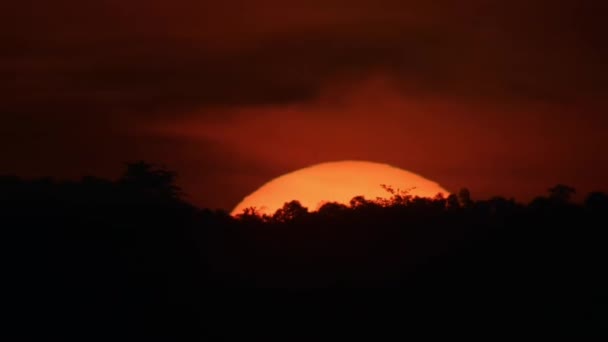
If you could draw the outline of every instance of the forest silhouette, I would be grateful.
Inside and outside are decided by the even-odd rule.
[[[90,339],[103,337],[172,339],[188,336],[228,339],[243,336],[278,335],[287,340],[407,337],[420,333],[427,337],[487,332],[486,337],[565,336],[592,339],[606,335],[606,288],[608,195],[597,191],[586,196],[582,204],[571,201],[576,189],[558,184],[527,204],[500,197],[477,201],[466,188],[446,197],[416,198],[387,186],[391,199],[353,198],[349,205],[327,203],[312,213],[295,199],[272,215],[259,215],[253,207],[234,217],[223,211],[198,208],[188,203],[175,183],[177,174],[144,162],[130,163],[118,181],[87,176],[79,181],[27,180],[12,176],[0,177],[0,208],[11,313],[20,336],[53,336]]]

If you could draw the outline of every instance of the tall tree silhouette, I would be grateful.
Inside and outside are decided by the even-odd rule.
[[[473,206],[473,200],[472,200],[470,191],[466,188],[462,188],[458,193],[458,197],[460,204],[463,208],[469,208]]]
[[[176,173],[142,161],[131,163],[127,163],[127,168],[119,182],[124,185],[138,191],[144,191],[147,195],[167,199],[175,199],[182,195],[181,190],[175,183],[177,175]]]

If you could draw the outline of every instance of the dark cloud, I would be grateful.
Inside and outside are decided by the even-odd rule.
[[[485,1],[341,0],[278,1],[112,0],[25,0],[0,3],[0,151],[5,157],[0,163],[0,172],[74,174],[107,168],[108,163],[133,157],[167,161],[185,171],[190,183],[197,181],[193,168],[208,178],[224,173],[226,189],[232,179],[256,178],[238,185],[249,190],[258,181],[317,158],[303,149],[297,163],[281,163],[249,157],[243,146],[250,143],[218,136],[192,147],[178,134],[161,143],[145,133],[148,128],[192,119],[208,128],[211,121],[223,121],[241,128],[258,109],[280,110],[296,105],[301,115],[346,119],[350,115],[367,115],[369,119],[333,122],[329,126],[351,131],[349,139],[365,133],[369,121],[391,122],[396,128],[412,125],[412,114],[389,109],[386,113],[364,114],[349,104],[350,111],[301,110],[302,106],[327,107],[324,98],[331,97],[331,88],[348,99],[362,95],[347,89],[377,77],[389,78],[394,98],[369,98],[370,102],[419,99],[423,102],[472,103],[473,112],[457,114],[458,120],[438,116],[433,112],[421,124],[433,131],[450,132],[448,123],[469,122],[493,133],[503,124],[516,130],[525,115],[569,122],[580,146],[593,154],[604,146],[602,142],[591,142],[605,123],[605,97],[608,91],[608,49],[605,42],[607,2],[596,0]],[[391,147],[377,142],[353,152],[345,144],[323,158],[346,156],[374,158],[376,150]],[[425,166],[432,162],[417,158],[421,170],[432,176],[454,169],[454,164]],[[535,115],[531,109],[541,104],[556,106],[584,106],[584,110],[542,111]],[[324,141],[332,137],[320,128],[326,121],[308,122],[308,132]],[[286,155],[305,140],[291,143],[287,136],[276,138]],[[290,126],[288,119],[275,113],[264,125]],[[228,172],[225,168],[262,170],[256,177]],[[583,162],[601,169],[606,162],[580,158]],[[494,142],[485,158],[493,157],[502,147]],[[422,140],[421,147],[435,150],[438,142]],[[538,132],[526,130],[526,137],[543,134],[543,125],[536,125]],[[404,163],[408,160],[381,153],[382,157]],[[553,142],[566,131],[550,135]],[[188,168],[188,161],[198,160],[196,167]],[[479,154],[471,163],[482,165]],[[541,150],[528,158],[540,158]],[[565,162],[556,157],[554,166]],[[514,158],[510,151],[504,159]]]
[[[599,95],[606,91],[607,71],[603,61],[608,57],[603,38],[603,15],[606,5],[599,1],[458,1],[441,1],[431,5],[418,1],[359,1],[346,3],[313,1],[284,4],[274,1],[234,1],[227,5],[193,1],[63,1],[25,1],[4,5],[2,30],[5,43],[2,49],[3,92],[10,94],[8,104],[22,109],[26,100],[33,108],[54,105],[48,101],[71,103],[80,102],[110,110],[119,107],[138,109],[277,103],[305,101],[315,96],[325,83],[335,78],[347,78],[382,70],[392,74],[407,86],[422,91],[454,93],[467,96],[528,97],[551,97]]]

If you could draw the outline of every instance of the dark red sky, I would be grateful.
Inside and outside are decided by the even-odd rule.
[[[266,181],[285,172],[319,162],[348,159],[360,159],[389,163],[431,178],[451,190],[467,186],[477,198],[493,195],[513,196],[524,201],[559,182],[577,187],[579,191],[608,190],[608,139],[608,46],[606,42],[608,3],[598,0],[487,1],[329,0],[264,1],[136,0],[24,0],[0,3],[0,174],[70,178],[90,174],[116,178],[125,161],[143,159],[165,165],[181,174],[181,185],[198,205],[231,209],[240,199]]]

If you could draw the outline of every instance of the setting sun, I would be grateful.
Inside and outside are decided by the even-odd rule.
[[[440,193],[445,195],[449,193],[437,183],[410,172],[385,164],[360,161],[343,161],[318,164],[289,173],[272,180],[247,197],[232,210],[232,216],[242,213],[244,209],[254,207],[262,214],[272,214],[286,203],[292,200],[297,200],[311,211],[317,210],[324,202],[336,202],[346,204],[354,197],[363,195],[366,199],[387,198],[391,196],[382,186],[384,184],[395,189],[408,190],[409,195],[423,197],[433,197]]]

